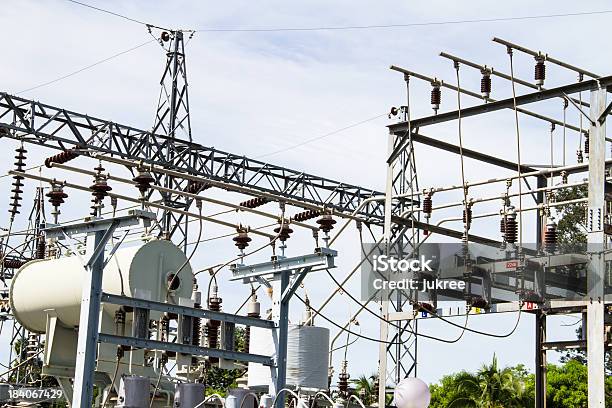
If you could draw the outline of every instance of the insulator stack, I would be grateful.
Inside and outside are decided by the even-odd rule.
[[[116,310],[114,316],[115,330],[115,334],[119,336],[124,336],[125,334],[126,312],[123,308],[119,308],[121,309]]]
[[[52,168],[51,163],[63,164],[74,159],[80,155],[76,152],[76,148],[71,148],[73,149],[66,150],[58,154],[52,156],[45,159],[44,163],[47,168]]]
[[[506,216],[504,215],[503,214],[500,220],[500,231],[503,237],[505,236],[506,222]]]
[[[316,221],[319,225],[319,229],[323,231],[323,232],[327,234],[328,233],[332,230],[334,225],[338,222],[337,221],[333,219],[331,215],[327,214],[326,214]]]
[[[518,234],[518,224],[516,220],[516,215],[513,211],[512,213],[506,215],[504,235],[506,242],[512,244],[516,243],[517,238]]]
[[[249,242],[253,240],[248,236],[248,233],[246,229],[242,227],[238,227],[240,228],[237,228],[238,235],[233,238],[233,242],[234,241],[237,248],[242,251],[247,247],[248,247],[249,243]]]
[[[253,291],[252,296],[252,300],[249,304],[248,309],[247,316],[253,318],[260,318],[260,304],[257,300],[257,297]],[[249,353],[250,343],[250,326],[246,326],[245,335],[245,352]]]
[[[113,189],[107,183],[107,176],[103,174],[104,168],[100,166],[95,168],[96,172],[94,179],[94,184],[89,187],[92,190],[93,202],[91,215],[95,216],[99,214],[99,210],[101,209],[103,199],[108,196],[108,192]]]
[[[466,207],[468,208],[464,208],[462,215],[462,217],[463,223],[469,227],[471,225],[472,219],[472,211],[471,206]]]
[[[220,325],[220,321],[216,320],[209,320],[206,324],[206,336],[208,347],[215,349],[218,347],[219,329]],[[209,310],[214,311],[220,311],[221,307],[222,299],[215,294],[209,299],[208,306]],[[208,360],[212,363],[219,361],[217,358],[211,358]]]
[[[461,242],[462,243],[461,248],[462,254],[466,261],[467,263],[467,259],[469,254],[469,241],[468,236],[466,232],[465,231],[462,235]]]
[[[550,253],[554,253],[557,247],[558,237],[557,228],[556,223],[550,222],[546,225],[546,229],[544,233],[544,245],[546,252]]]
[[[423,209],[422,209],[426,219],[430,219],[433,209],[432,195],[428,193],[427,195],[426,193],[423,199]]]
[[[349,379],[350,377],[348,373],[340,373],[339,376],[338,383],[338,387],[340,395],[344,397],[348,396],[348,385]]]
[[[151,185],[155,180],[151,173],[145,169],[139,167],[137,170],[137,175],[131,180],[136,183],[136,186],[140,193],[143,198],[149,189],[150,189]]]
[[[18,269],[26,263],[28,262],[28,260],[14,259],[4,259],[3,261],[3,265],[5,269]]]
[[[14,180],[12,184],[13,188],[11,191],[13,194],[11,198],[12,202],[9,211],[11,218],[14,218],[16,214],[20,213],[19,209],[21,205],[22,196],[21,195],[23,192],[22,188],[24,185],[22,181],[25,177],[21,175],[17,174],[13,176],[13,180]],[[16,155],[14,156],[16,160],[14,164],[15,166],[15,171],[24,172],[25,161],[27,150],[21,146],[15,149]]]
[[[298,222],[302,222],[315,218],[320,215],[321,215],[321,211],[317,210],[308,210],[295,214],[292,218],[292,219]]]
[[[588,157],[590,149],[589,136],[589,135],[587,132],[584,136],[584,154]]]
[[[193,317],[192,336],[192,344],[196,346],[200,346],[201,344],[201,323],[202,319],[197,317]],[[199,303],[194,303],[194,308],[199,309],[201,309],[201,304]]]
[[[30,358],[33,359],[37,355],[40,344],[39,340],[39,336],[35,333],[29,333],[25,352],[26,356],[26,358]]]
[[[57,211],[60,205],[64,203],[64,199],[69,196],[63,191],[63,186],[61,183],[53,182],[51,185],[51,190],[45,195],[50,199],[48,200],[55,209]]]
[[[167,341],[168,339],[170,327],[170,320],[168,316],[164,315],[160,320],[160,336],[162,340]]]
[[[491,81],[490,73],[487,69],[482,71],[481,86],[481,93],[483,97],[488,99],[490,96],[492,86]]]
[[[294,232],[293,231],[289,226],[287,223],[283,223],[276,228],[275,227],[274,232],[278,234],[278,238],[281,242],[285,242],[290,236],[290,234]]]
[[[583,151],[582,150],[578,150],[577,153],[577,162],[579,163],[583,163],[584,161]]]
[[[348,395],[348,391],[350,375],[346,371],[342,371],[339,375],[338,384],[338,388],[342,396],[346,396]]]
[[[432,108],[436,114],[438,112],[441,102],[441,93],[440,84],[438,83],[433,83],[432,86],[433,86],[431,92],[431,102]]]
[[[546,69],[543,56],[539,56],[537,57],[536,58],[536,62],[534,74],[534,78],[537,86],[541,87],[544,84]]]
[[[41,235],[37,238],[36,247],[36,259],[43,259],[45,258],[46,248],[46,243],[43,235]]]
[[[212,187],[213,186],[209,184],[204,182],[199,182],[191,180],[190,180],[185,191],[191,194],[197,194],[202,191],[208,189]]]
[[[240,206],[252,209],[263,205],[269,202],[270,200],[266,198],[261,197],[257,197],[245,201],[240,203]]]

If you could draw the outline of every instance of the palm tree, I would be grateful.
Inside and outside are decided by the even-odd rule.
[[[358,379],[353,379],[352,381],[355,385],[356,394],[362,400],[365,405],[370,405],[377,401],[377,395],[375,395],[374,384],[377,379],[377,374],[373,374],[368,377],[362,374]]]
[[[375,384],[378,379],[378,374],[375,373],[369,376],[362,375],[357,379],[353,379],[352,381],[355,385],[356,394],[362,401],[366,405],[372,405],[378,403],[378,388]],[[386,405],[390,405],[393,399],[393,395],[387,393],[386,398]]]
[[[474,374],[463,372],[457,375],[456,382],[456,392],[454,400],[449,404],[449,408],[457,407],[492,408],[521,408],[530,405],[531,402],[525,391],[525,385],[522,379],[518,377],[514,368],[508,368],[500,369],[498,365],[498,360],[494,354],[492,363],[483,365],[479,371]]]

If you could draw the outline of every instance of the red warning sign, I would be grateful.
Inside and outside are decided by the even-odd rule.
[[[506,263],[506,268],[509,269],[514,269],[518,268],[518,261],[509,261],[507,262]]]

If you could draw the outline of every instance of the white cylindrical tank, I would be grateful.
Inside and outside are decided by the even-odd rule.
[[[329,329],[315,326],[307,326],[289,325],[287,357],[287,374],[286,385],[293,387],[300,387],[301,389],[324,390],[328,388]],[[257,354],[275,356],[275,351],[272,330],[260,328],[251,327],[250,338],[250,353]],[[270,367],[255,363],[249,363],[248,372],[248,387],[261,389],[268,387],[271,381]]]
[[[78,256],[73,255],[56,259],[34,260],[26,264],[19,269],[12,280],[9,299],[11,309],[17,321],[30,331],[40,333],[45,333],[48,313],[53,312],[63,324],[69,327],[78,326],[82,293],[83,277],[86,272]],[[179,297],[190,298],[193,285],[193,275],[192,270],[183,252],[171,242],[166,240],[153,240],[129,243],[117,250],[104,269],[103,278],[103,292],[120,295],[123,281],[123,289],[126,296],[144,298],[155,301],[165,301],[168,284],[168,277],[173,275],[185,264],[178,276],[178,286],[171,293],[171,297],[175,299]],[[118,306],[104,303],[104,311],[113,315]],[[173,288],[177,283],[175,279]]]

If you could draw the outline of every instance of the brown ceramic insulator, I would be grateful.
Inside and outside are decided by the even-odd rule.
[[[549,253],[553,253],[556,249],[558,240],[558,234],[556,224],[552,223],[548,223],[546,227],[544,234],[544,246],[545,250]]]
[[[243,250],[247,247],[248,247],[250,241],[252,241],[252,240],[248,235],[247,231],[243,229],[239,229],[238,231],[238,235],[233,238],[233,240],[235,244],[238,249]]]
[[[66,150],[58,154],[52,156],[45,159],[44,163],[47,168],[51,168],[51,163],[63,164],[78,157],[79,154],[74,149]]]
[[[239,205],[243,207],[250,208],[252,209],[263,205],[269,202],[269,199],[261,197],[257,197],[241,202]]]
[[[306,210],[304,211],[296,214],[291,218],[294,220],[298,222],[302,222],[315,218],[321,214],[321,211],[317,210]]]
[[[507,217],[505,223],[505,236],[506,242],[513,244],[516,243],[518,232],[518,224],[515,218],[509,217]]]
[[[145,170],[138,170],[138,174],[131,180],[136,183],[136,186],[142,196],[150,189],[151,185],[155,180],[151,173]]]
[[[278,226],[278,227],[274,229],[274,232],[278,234],[278,238],[281,242],[285,242],[290,236],[290,235],[293,231],[289,226],[288,224],[283,224]]]
[[[433,208],[432,196],[430,194],[426,194],[423,200],[423,213],[427,215],[431,215]]]
[[[334,225],[338,222],[337,221],[333,219],[331,215],[326,214],[316,221],[319,225],[319,229],[326,233],[328,233],[332,230]]]

